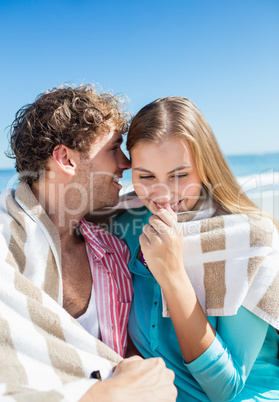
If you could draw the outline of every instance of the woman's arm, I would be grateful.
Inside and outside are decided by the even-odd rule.
[[[156,278],[161,287],[167,303],[168,308],[176,333],[182,354],[186,362],[189,363],[199,357],[212,343],[215,337],[215,331],[210,324],[202,309],[192,285],[184,268],[179,271],[176,275],[172,275],[166,280],[161,282]]]
[[[200,305],[192,285],[184,268],[183,259],[183,238],[176,222],[176,216],[170,208],[167,210],[160,210],[157,215],[152,215],[149,220],[150,224],[143,227],[143,235],[140,236],[140,241],[142,252],[150,270],[158,282],[164,294],[182,353],[186,362],[189,363],[199,357],[212,343],[215,337],[215,332],[208,321]]]
[[[212,401],[225,401],[233,399],[243,388],[246,380],[261,349],[268,329],[268,324],[243,307],[240,308],[235,316],[218,317],[218,323],[216,337],[212,344],[201,356],[191,363],[186,365],[190,372]]]

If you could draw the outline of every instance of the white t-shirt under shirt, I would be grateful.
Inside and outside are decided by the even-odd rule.
[[[82,327],[86,330],[92,335],[97,338],[100,339],[100,329],[98,317],[97,312],[94,287],[92,284],[92,287],[90,299],[86,312],[82,315],[76,319]]]

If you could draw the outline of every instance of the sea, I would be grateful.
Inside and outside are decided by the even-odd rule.
[[[273,191],[279,192],[279,153],[270,153],[266,154],[233,155],[225,156],[232,171],[236,177],[244,192],[246,192],[248,196]],[[14,169],[2,169],[0,172],[0,192],[7,188],[16,187],[18,180],[18,175]],[[122,187],[122,194],[133,190],[131,178],[131,170],[123,172]]]

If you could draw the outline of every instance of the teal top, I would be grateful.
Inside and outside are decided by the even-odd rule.
[[[168,367],[175,372],[175,384],[178,390],[178,396],[177,401],[254,401],[279,400],[279,369],[278,348],[278,335],[275,329],[267,323],[243,307],[239,309],[236,315],[232,316],[207,317],[216,332],[215,340],[205,352],[191,363],[186,364],[181,353],[171,318],[162,317],[162,309],[161,290],[159,285],[148,269],[136,258],[139,250],[139,236],[142,232],[142,228],[148,221],[150,212],[144,207],[136,210],[134,214],[127,212],[119,216],[114,220],[112,228],[113,233],[124,240],[128,246],[132,255],[129,267],[133,275],[134,297],[129,319],[128,328],[131,337],[136,347],[145,358],[156,357],[162,357]]]

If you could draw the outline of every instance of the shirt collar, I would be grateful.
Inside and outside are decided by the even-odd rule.
[[[90,222],[88,222],[83,218],[79,223],[78,227],[81,234],[92,250],[94,255],[94,259],[98,261],[102,258],[104,257],[105,253],[111,254],[115,253],[114,252],[113,248],[108,245],[103,241],[101,236],[99,235],[104,232],[104,230],[95,224]]]

